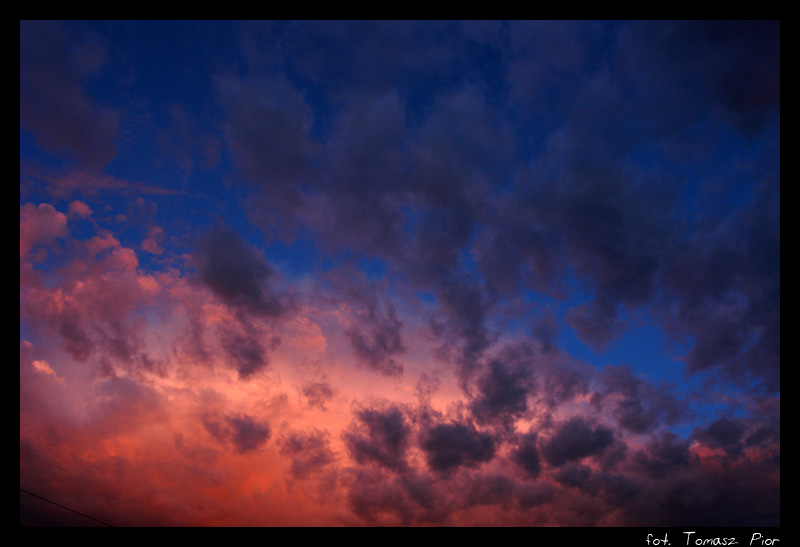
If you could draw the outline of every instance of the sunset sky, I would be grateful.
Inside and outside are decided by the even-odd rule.
[[[778,22],[556,22],[496,21],[66,22],[20,21],[20,521],[21,525],[100,525],[30,494],[34,494],[114,526],[780,526],[780,26]]]

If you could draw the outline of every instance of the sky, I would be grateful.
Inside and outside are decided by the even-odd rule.
[[[768,21],[142,21],[20,21],[20,524],[99,526],[33,494],[113,526],[780,526],[780,24]]]

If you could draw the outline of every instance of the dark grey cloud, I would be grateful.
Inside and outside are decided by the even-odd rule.
[[[360,464],[374,463],[380,467],[395,471],[403,471],[407,468],[406,451],[408,450],[411,430],[401,409],[393,404],[385,408],[365,408],[356,412],[356,420],[343,435],[343,439],[353,459]]]
[[[479,474],[472,477],[465,492],[462,502],[466,507],[475,506],[505,506],[511,503],[514,498],[517,484],[514,480],[504,475],[494,474]]]
[[[541,444],[541,452],[546,462],[556,467],[560,467],[569,462],[574,462],[582,460],[587,457],[599,455],[614,443],[614,436],[612,431],[606,427],[600,426],[593,428],[589,422],[583,418],[576,416],[561,424],[552,436]]]
[[[539,342],[541,351],[545,353],[550,353],[556,351],[556,345],[555,341],[558,331],[558,323],[554,313],[548,313],[536,319],[531,328],[531,333],[535,339]]]
[[[690,335],[695,341],[686,358],[688,370],[695,373],[714,369],[719,371],[724,379],[746,385],[750,384],[767,393],[780,390],[780,182],[770,174],[755,189],[753,203],[732,215],[709,219],[707,226],[695,233],[681,252],[677,253],[665,274],[666,285],[673,291],[675,297],[669,310],[664,311],[668,332],[676,336]]]
[[[266,76],[262,77],[253,75],[240,78],[229,76],[218,78],[217,83],[220,101],[226,114],[224,129],[225,139],[236,165],[248,180],[263,188],[266,198],[274,201],[275,206],[289,206],[292,211],[299,203],[299,187],[303,180],[310,172],[312,162],[317,146],[310,136],[313,119],[313,114],[300,91],[283,75]]]
[[[751,134],[779,115],[780,97],[780,21],[681,21],[672,23],[640,22],[620,27],[620,66],[632,74],[647,67],[650,75],[648,79],[634,78],[638,92],[649,101],[662,104],[656,115],[673,118],[673,123],[681,123],[698,116],[700,109],[712,107],[723,110],[730,121],[746,134]],[[627,47],[635,42],[636,48]]]
[[[440,472],[448,472],[462,466],[469,467],[476,467],[485,462],[489,461],[494,457],[496,450],[494,438],[490,433],[478,431],[474,426],[468,423],[451,422],[434,425],[424,433],[421,442],[421,447],[425,453],[428,464],[433,470]]]
[[[568,323],[579,333],[580,339],[595,349],[602,350],[621,333],[625,326],[624,322],[618,319],[620,308],[612,302],[595,300],[591,302],[574,307],[568,312]]]
[[[208,414],[203,417],[202,423],[207,432],[220,443],[231,445],[239,452],[243,454],[255,451],[267,443],[271,435],[271,429],[266,422],[259,421],[246,414],[236,414],[220,415]]]
[[[615,411],[615,416],[622,427],[630,431],[641,433],[649,431],[660,425],[660,421],[655,411],[648,407],[641,400],[629,398],[618,402]]]
[[[399,357],[406,351],[403,332],[404,320],[399,317],[393,296],[394,290],[381,280],[371,280],[361,271],[349,263],[330,271],[319,279],[320,290],[323,298],[336,298],[350,310],[344,332],[352,347],[358,362],[375,371],[386,376],[401,376],[404,369]]]
[[[403,483],[396,478],[392,479],[374,470],[360,469],[351,480],[348,495],[348,504],[353,513],[367,523],[374,524],[387,517],[398,520],[401,525],[410,525],[421,513],[420,507],[414,500],[410,498]]]
[[[667,431],[662,431],[650,437],[645,450],[637,451],[634,456],[634,462],[636,466],[641,466],[646,474],[654,478],[662,478],[673,472],[677,468],[687,468],[690,463],[690,439],[682,439],[675,434]]]
[[[514,205],[524,204],[529,222],[514,223],[514,219],[527,218],[509,206],[502,231],[494,230],[491,240],[497,249],[482,248],[483,254],[500,260],[513,249],[522,257],[539,255],[540,272],[552,272],[566,260],[594,292],[593,300],[571,311],[567,318],[584,341],[601,350],[625,328],[620,313],[653,301],[662,273],[686,247],[683,225],[675,222],[680,179],[668,164],[657,172],[630,159],[642,139],[662,139],[665,152],[668,138],[686,142],[682,149],[705,149],[690,129],[711,109],[723,124],[743,125],[734,103],[747,104],[760,127],[777,118],[779,107],[779,72],[763,68],[779,64],[779,25],[775,23],[710,24],[701,22],[647,23],[622,24],[543,24],[522,32],[523,25],[511,25],[512,50],[530,53],[510,63],[509,76],[529,98],[546,97],[547,86],[558,85],[560,98],[555,109],[568,121],[543,142],[536,172],[531,172],[531,201],[519,200]],[[713,353],[733,352],[745,343],[724,324],[719,335],[698,344],[698,361],[709,361]],[[606,52],[602,63],[625,74],[626,78],[606,79],[578,72],[593,50]],[[508,288],[522,279],[527,264],[521,260],[493,279],[490,265],[483,270],[495,286]],[[548,43],[548,48],[530,56],[543,36],[550,35],[572,41]],[[605,48],[589,47],[605,34],[609,39]],[[696,288],[713,295],[712,283]],[[714,161],[717,151],[702,156],[702,161]],[[753,296],[762,288],[749,287],[744,293]],[[755,81],[740,77],[742,73],[754,73]],[[553,70],[562,62],[571,72]],[[645,69],[654,79],[637,78]],[[755,263],[738,254],[739,264]],[[733,44],[736,33],[742,31],[742,42]],[[687,261],[700,249],[686,250]],[[743,100],[746,96],[762,98],[760,102]],[[686,154],[671,159],[686,162]],[[710,271],[694,265],[695,272]],[[593,31],[605,27],[599,35]]]
[[[165,170],[175,169],[181,176],[187,179],[194,173],[201,169],[208,170],[217,166],[221,160],[222,142],[218,137],[201,126],[192,114],[180,102],[171,106],[169,110],[169,122],[164,128],[157,131],[155,141],[158,146],[160,154],[158,162],[160,169]]]
[[[596,212],[587,217],[596,228],[596,239],[570,219],[577,263],[593,264],[596,302],[585,309],[586,317],[599,321],[580,323],[581,314],[575,312],[573,324],[594,345],[612,337],[615,330],[613,305],[633,306],[652,300],[654,284],[661,277],[670,291],[665,319],[669,328],[692,336],[695,343],[686,360],[691,372],[717,368],[727,379],[745,383],[748,376],[762,379],[761,389],[775,390],[779,380],[779,198],[779,159],[773,133],[779,118],[779,71],[767,68],[779,66],[779,22],[678,22],[663,24],[643,22],[618,27],[619,49],[614,65],[630,76],[631,90],[605,86],[603,107],[593,115],[574,118],[567,149],[581,150],[581,180],[592,181],[591,174],[605,174],[605,191],[589,209],[580,206],[577,211]],[[630,137],[642,131],[624,121],[613,125],[604,117],[623,110],[614,104],[624,97],[628,121],[647,120],[651,125],[650,137],[663,146],[661,150],[673,161],[705,167],[722,158],[723,151],[700,146],[709,136],[696,130],[699,121],[741,131],[755,146],[759,169],[745,163],[730,167],[730,189],[740,185],[755,189],[753,200],[738,212],[719,197],[695,202],[703,206],[698,217],[670,225],[666,220],[675,213],[676,195],[667,193],[660,203],[648,202],[635,193],[637,183],[618,169],[619,161],[610,162],[595,155],[606,148],[587,132],[596,123],[607,128],[604,137],[618,155],[632,149]],[[651,185],[656,177],[644,171],[637,177]],[[634,76],[646,68],[651,77],[645,80]],[[663,182],[652,188],[654,195],[663,194]],[[578,189],[578,206],[589,195]],[[635,211],[646,211],[651,218],[639,218]],[[577,101],[575,113],[587,110]],[[615,224],[624,230],[614,238]]]
[[[330,215],[325,219],[314,219],[326,243],[338,248],[344,247],[382,256],[397,257],[403,250],[404,218],[401,208],[405,201],[409,178],[407,174],[407,130],[405,116],[405,101],[394,90],[385,94],[363,95],[356,92],[349,96],[333,123],[332,132],[325,148],[328,167],[324,176],[319,177],[316,188],[323,193]]]
[[[326,410],[326,403],[333,398],[334,391],[327,377],[323,376],[319,381],[310,381],[300,387],[301,393],[306,399],[308,406],[312,408],[318,408],[322,410]]]
[[[71,310],[68,305],[64,311],[55,318],[57,325],[57,329],[63,340],[64,347],[69,354],[75,359],[81,362],[85,362],[94,351],[94,346],[84,328],[79,313],[75,310]]]
[[[275,274],[264,258],[246,244],[239,234],[227,226],[218,224],[198,240],[198,275],[200,280],[212,290],[214,294],[228,304],[265,317],[275,317],[286,311],[286,305],[269,285],[275,279]]]
[[[633,309],[648,302],[655,293],[660,254],[670,240],[668,219],[673,201],[666,183],[656,180],[638,181],[595,150],[585,151],[584,147],[593,148],[593,143],[581,143],[582,135],[571,135],[565,150],[548,152],[555,166],[565,164],[551,177],[537,185],[531,205],[549,234],[545,238],[556,243],[550,247],[552,254],[564,250],[563,255],[548,260],[565,260],[594,293],[594,299],[570,310],[567,319],[583,341],[597,349],[603,349],[620,334],[625,325],[619,316],[623,308]]]
[[[472,398],[468,406],[477,422],[509,426],[518,418],[543,409],[552,410],[582,395],[590,394],[596,369],[552,348],[545,351],[539,344],[527,339],[506,344],[477,362],[471,370],[472,378],[465,385],[465,391]]]
[[[244,326],[222,325],[217,329],[217,338],[230,366],[238,372],[240,378],[247,379],[260,371],[265,370],[269,365],[269,352],[273,350],[278,346],[280,339],[276,337],[266,337],[266,345],[261,342],[265,335],[260,329],[245,322]]]
[[[696,428],[693,432],[692,437],[697,440],[713,448],[719,448],[725,451],[729,456],[734,457],[740,456],[744,447],[744,438],[746,431],[746,424],[739,419],[723,417],[709,424],[708,426]]]
[[[487,223],[476,236],[472,251],[478,269],[491,293],[502,295],[515,295],[520,287],[530,287],[538,291],[561,297],[566,294],[566,287],[563,282],[565,267],[562,256],[558,249],[560,235],[549,231],[532,216],[535,204],[521,204],[517,201],[522,197],[523,192],[516,191],[508,197],[496,199],[496,210],[491,216],[491,222]]]
[[[393,357],[406,352],[401,333],[403,321],[398,318],[394,307],[390,302],[384,306],[385,312],[377,308],[377,302],[368,307],[365,314],[358,317],[358,323],[347,330],[346,334],[358,358],[372,369],[386,376],[397,376],[402,374],[404,366]]]
[[[470,241],[476,221],[489,201],[484,198],[498,169],[507,169],[513,148],[510,128],[499,110],[488,105],[479,86],[462,85],[458,90],[443,92],[417,127],[407,96],[397,90],[345,90],[328,124],[317,128],[324,136],[316,148],[310,134],[316,113],[327,110],[318,104],[312,110],[295,84],[280,76],[275,93],[252,89],[256,76],[229,83],[233,103],[268,105],[271,111],[281,112],[293,129],[266,129],[278,122],[248,113],[229,117],[226,135],[235,159],[258,195],[250,198],[250,215],[273,238],[285,225],[297,230],[310,228],[326,250],[355,252],[387,260],[391,269],[406,271],[412,284],[436,293],[445,311],[448,347],[452,336],[459,342],[462,362],[471,362],[489,345],[491,336],[484,325],[488,302],[480,283],[471,276],[452,272]],[[396,345],[388,329],[372,334],[357,332],[351,337],[358,352],[385,373],[396,374],[400,363],[376,356],[380,337]],[[258,138],[263,130],[279,134],[293,150],[273,152],[280,160],[296,158],[291,167],[264,165],[273,154],[270,140]],[[370,24],[364,24],[360,32],[369,32]],[[279,94],[283,101],[264,95]],[[322,37],[331,28],[323,24]],[[283,30],[293,33],[293,24]]]
[[[529,507],[552,500],[554,492],[550,484],[517,483],[513,477],[496,473],[487,473],[466,469],[446,476],[413,471],[405,474],[388,476],[374,469],[362,469],[348,478],[348,499],[351,509],[367,523],[397,523],[406,525],[414,523],[439,524],[456,524],[461,522],[457,515],[464,510],[493,507],[508,509],[520,505],[522,498]]]
[[[510,426],[515,418],[524,414],[528,409],[528,393],[532,388],[532,370],[529,362],[516,362],[497,359],[489,361],[487,372],[477,380],[478,393],[469,406],[471,411],[477,422],[482,423],[493,422],[497,420],[504,421]]]
[[[611,473],[603,470],[595,471],[585,465],[570,462],[558,470],[553,477],[560,484],[575,491],[597,503],[608,505],[603,511],[610,511],[617,508],[626,508],[631,504],[635,503],[644,490],[643,486],[632,478],[623,474]]]
[[[518,505],[523,509],[527,509],[547,504],[553,501],[556,495],[556,489],[548,482],[539,482],[535,483],[526,483],[518,485],[515,491]]]
[[[279,441],[281,454],[288,456],[292,459],[291,472],[294,478],[303,479],[319,473],[336,460],[336,456],[330,446],[330,437],[327,431],[322,431],[315,428],[308,431],[297,431],[286,434]]]
[[[247,415],[228,416],[226,419],[233,433],[231,440],[235,447],[242,453],[248,452],[257,449],[267,441],[271,434],[270,428],[266,423],[262,423]]]
[[[435,477],[420,473],[413,474],[409,473],[400,476],[399,478],[409,498],[421,507],[424,511],[424,520],[431,522],[436,522],[442,520],[449,512],[440,490],[442,485],[436,481]]]
[[[333,99],[337,101],[343,91],[355,87],[378,93],[402,87],[419,78],[431,85],[444,83],[458,77],[460,73],[451,46],[455,44],[448,40],[458,25],[453,22],[422,21],[418,22],[383,21],[320,21],[316,22],[292,22],[285,25],[282,36],[282,49],[294,62],[295,68],[311,81],[328,84]],[[421,43],[429,45],[424,49],[418,48]],[[371,44],[368,49],[363,46],[367,43]]]
[[[130,332],[130,325],[126,324],[121,321],[110,321],[105,324],[95,326],[96,338],[97,344],[104,349],[108,357],[114,361],[122,363],[131,363],[143,343],[138,338],[135,333]]]
[[[477,265],[493,290],[511,295],[521,287],[531,288],[562,299],[569,292],[563,279],[574,274],[594,295],[594,299],[569,311],[568,320],[584,341],[600,350],[617,336],[625,325],[619,318],[623,307],[633,309],[648,302],[655,294],[660,255],[671,240],[669,218],[674,200],[674,191],[666,180],[659,179],[644,171],[640,173],[623,169],[610,154],[596,148],[597,127],[569,127],[542,152],[539,169],[535,171],[520,170],[517,184],[507,201],[498,201],[492,224],[477,240]],[[605,119],[595,121],[598,126],[605,126]],[[608,117],[617,115],[609,111]]]
[[[552,113],[547,109],[535,108],[544,101],[558,113],[563,112],[564,104],[580,84],[581,70],[591,51],[600,49],[600,45],[585,40],[587,24],[571,22],[517,21],[508,23],[508,61],[507,80],[510,87],[511,101],[520,107],[526,115],[540,117],[539,123],[552,123]]]
[[[155,144],[185,177],[205,158],[208,166],[233,164],[231,184],[267,238],[311,246],[319,262],[304,264],[317,275],[332,261],[345,278],[366,258],[380,271],[339,282],[326,295],[352,305],[344,335],[359,362],[383,375],[399,376],[417,291],[430,295],[423,303],[442,359],[452,365],[466,397],[445,421],[428,408],[439,377],[420,374],[418,412],[388,404],[359,408],[341,438],[355,466],[343,471],[350,509],[367,523],[444,522],[451,513],[476,507],[531,509],[595,525],[611,513],[634,525],[776,525],[780,514],[779,398],[780,386],[780,23],[767,21],[583,22],[369,22],[332,21],[232,25],[241,31],[242,58],[214,80],[219,118],[213,131],[175,105]],[[94,101],[88,89],[106,67],[102,43],[89,35],[77,43],[71,23],[20,22],[20,123],[46,151],[65,153],[99,170],[113,160],[121,113]],[[198,240],[197,277],[235,316],[215,331],[222,357],[244,380],[266,369],[278,339],[267,325],[290,307],[271,265],[235,231],[220,224]],[[694,417],[671,386],[649,384],[625,367],[596,368],[567,356],[555,343],[560,329],[571,328],[596,352],[605,350],[642,316],[686,346],[685,370],[720,383],[735,382],[763,396],[736,409],[759,419],[728,417],[698,426],[687,440],[664,429]],[[94,358],[112,375],[118,365],[158,372],[161,363],[145,352],[134,321],[109,315],[96,324],[68,303],[48,320],[70,355],[81,362]],[[288,432],[278,443],[298,479],[326,470],[335,458],[325,431]],[[214,439],[247,454],[270,440],[269,425],[244,415],[208,414],[202,423]],[[179,352],[204,363],[213,360],[196,313]],[[325,410],[335,391],[324,376],[297,388],[309,408]],[[555,421],[586,395],[596,414]],[[130,210],[152,222],[159,213],[155,203],[137,199]],[[515,420],[535,417],[538,429],[522,434],[512,431]],[[494,344],[522,331],[533,340],[499,348]],[[503,476],[490,463],[498,454],[511,464]],[[727,457],[694,449],[692,443],[721,450]],[[721,459],[723,466],[707,465],[703,458]]]
[[[415,523],[440,524],[445,523],[456,507],[457,500],[453,499],[451,488],[455,485],[443,483],[440,478],[423,472],[412,471],[401,474],[390,474],[374,469],[362,468],[345,480],[348,490],[348,502],[354,513],[366,523],[400,524],[407,525]]]
[[[574,399],[579,396],[589,393],[591,381],[596,370],[589,365],[561,354],[552,362],[545,360],[537,364],[537,370],[536,379],[538,386],[536,393],[537,400],[548,409],[554,409],[563,403]]]
[[[461,363],[471,363],[493,342],[486,320],[491,310],[489,293],[512,294],[521,284],[551,293],[565,288],[558,283],[558,273],[572,269],[594,292],[594,300],[569,312],[568,320],[586,342],[601,350],[626,327],[620,313],[649,302],[655,295],[658,274],[675,234],[671,224],[676,193],[673,179],[636,165],[630,170],[623,164],[642,134],[648,108],[637,109],[630,120],[619,114],[628,111],[627,89],[580,72],[594,63],[615,65],[614,25],[546,24],[522,31],[523,25],[509,25],[510,55],[524,64],[525,56],[536,50],[537,73],[549,81],[573,82],[560,114],[567,123],[540,148],[536,171],[519,171],[505,201],[488,199],[497,180],[508,180],[515,166],[515,127],[503,109],[496,106],[492,89],[470,84],[447,88],[435,95],[430,109],[419,110],[402,88],[352,92],[343,81],[341,109],[334,110],[322,150],[326,173],[315,172],[308,154],[282,154],[303,159],[291,170],[295,179],[305,178],[295,203],[280,195],[268,173],[279,168],[245,168],[264,190],[264,202],[280,203],[302,224],[316,228],[326,243],[382,257],[411,275],[411,281],[435,292],[444,312],[442,338],[460,340]],[[286,98],[277,109],[294,119],[288,140],[304,151],[310,142],[308,127],[325,108],[306,101],[295,84],[282,76],[274,87]],[[348,52],[353,24],[314,26],[315,39],[336,42]],[[483,283],[473,275],[453,274],[453,267],[473,242]],[[229,130],[229,140],[258,149],[262,144]],[[318,76],[325,66],[312,63],[319,58],[306,51],[306,69]],[[289,24],[269,31],[304,34],[312,28]],[[413,25],[402,29],[390,25],[394,32],[428,35]],[[604,44],[608,59],[592,58],[597,45]],[[243,103],[279,103],[272,96]],[[421,64],[403,64],[406,70],[421,70]],[[366,24],[358,32],[372,33],[374,26]],[[380,47],[359,54],[371,58]],[[567,66],[575,72],[560,73]]]
[[[587,494],[594,496],[598,494],[598,485],[593,481],[594,475],[592,469],[585,465],[574,463],[568,463],[556,471],[554,475],[555,480],[560,484],[564,486],[576,488]]]
[[[596,480],[599,486],[601,498],[614,507],[627,507],[629,504],[636,503],[643,490],[643,486],[635,480],[625,475],[611,473],[602,471],[596,474]]]
[[[723,466],[713,469],[697,466],[681,469],[672,469],[668,475],[664,475],[650,488],[640,493],[634,503],[628,504],[622,521],[627,525],[646,526],[656,522],[664,526],[724,526],[737,527],[780,526],[780,502],[779,471],[774,462],[767,461],[746,466]]]
[[[441,377],[437,374],[430,375],[424,370],[420,375],[414,390],[418,400],[418,408],[425,408],[430,407],[431,399],[431,395],[437,391],[441,385]]]
[[[101,105],[90,96],[87,90],[89,79],[102,68],[105,60],[105,48],[100,37],[89,35],[76,37],[62,23],[53,21],[20,21],[20,127],[32,131],[43,148],[55,153],[66,152],[91,169],[100,170],[116,156],[115,142],[119,133],[120,113],[115,109]]]
[[[188,324],[184,332],[178,335],[173,351],[178,358],[185,361],[206,364],[210,363],[211,354],[205,338],[205,325],[199,310],[193,308],[187,310],[187,318]]]
[[[463,381],[467,380],[476,369],[480,357],[491,344],[495,335],[489,329],[486,324],[486,319],[492,303],[478,281],[468,276],[462,271],[443,280],[437,294],[439,303],[444,313],[443,321],[436,317],[433,322],[433,331],[444,339],[444,348],[453,347],[457,354],[453,357]]]
[[[541,466],[539,450],[537,443],[538,437],[536,433],[528,433],[520,436],[518,445],[513,454],[513,459],[525,472],[530,477],[535,478],[539,476],[541,472]]]
[[[649,433],[661,426],[673,426],[693,417],[694,413],[690,410],[686,401],[682,401],[672,393],[673,389],[668,386],[655,386],[635,376],[628,366],[607,366],[602,369],[595,379],[598,390],[592,397],[594,403],[609,410],[622,428],[635,433]]]
[[[744,441],[745,447],[755,447],[774,446],[780,443],[780,432],[779,423],[771,423],[756,428],[753,432],[748,434]]]

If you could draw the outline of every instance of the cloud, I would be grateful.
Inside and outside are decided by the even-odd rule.
[[[538,437],[536,433],[529,433],[520,436],[518,447],[513,454],[514,460],[526,473],[529,477],[536,478],[541,472],[540,454],[537,445],[537,441]]]
[[[200,125],[190,112],[181,104],[173,104],[169,109],[169,120],[164,128],[158,130],[155,139],[160,155],[159,168],[166,169],[177,168],[178,173],[186,178],[190,177],[198,168],[209,169],[216,167],[221,159],[222,141]]]
[[[377,93],[399,87],[410,78],[422,78],[431,85],[457,79],[461,73],[458,68],[464,65],[440,40],[448,36],[448,32],[456,29],[455,24],[447,22],[349,21],[318,21],[314,22],[295,22],[285,26],[282,43],[283,49],[294,61],[295,68],[311,81],[330,83],[330,92],[335,101],[346,90],[354,87]],[[420,52],[414,45],[427,42],[431,47],[428,51]],[[364,43],[371,43],[369,51],[363,48]]]
[[[374,463],[380,467],[395,471],[402,471],[407,467],[406,452],[409,446],[410,428],[400,408],[393,404],[383,409],[373,408],[365,408],[356,412],[356,420],[343,435],[343,439],[351,456],[357,463],[362,464]]]
[[[279,441],[281,454],[288,456],[292,459],[291,472],[293,477],[297,479],[305,479],[320,472],[331,464],[335,462],[337,458],[330,446],[330,436],[328,432],[314,428],[308,431],[295,431],[282,436]]]
[[[34,348],[33,344],[26,340],[20,340],[20,365],[21,369],[24,367],[33,370],[38,374],[42,374],[50,377],[54,379],[61,385],[66,385],[65,381],[52,367],[46,360],[38,359],[34,359]]]
[[[251,325],[233,326],[220,325],[217,330],[218,341],[233,368],[238,372],[240,378],[247,379],[268,367],[269,363],[268,351],[273,350],[279,345],[280,341],[279,337],[273,337],[266,340],[267,346],[261,343],[262,336],[256,335],[257,329]]]
[[[543,442],[541,449],[542,455],[547,463],[556,467],[561,467],[570,462],[576,462],[588,457],[600,455],[606,449],[611,446],[614,440],[613,431],[602,426],[594,428],[583,418],[576,416],[561,424],[550,438]]]
[[[225,303],[265,317],[274,317],[284,313],[286,306],[269,284],[274,278],[275,274],[266,261],[247,245],[237,233],[227,226],[217,225],[199,239],[198,246],[198,278],[206,285]]]
[[[594,496],[598,493],[597,485],[592,480],[594,475],[592,469],[585,465],[574,463],[569,463],[564,465],[555,472],[554,477],[556,481],[562,485],[569,487],[576,488],[587,494]]]
[[[148,230],[147,237],[142,242],[141,246],[144,251],[156,255],[160,255],[164,253],[162,245],[165,235],[163,228],[157,226],[153,226]]]
[[[707,445],[714,448],[719,448],[725,451],[729,456],[734,457],[740,456],[744,447],[743,441],[746,429],[744,423],[736,418],[732,419],[723,417],[709,424],[708,426],[694,429],[692,437]]]
[[[274,525],[775,526],[780,524],[780,37],[778,22],[427,22],[280,21],[236,23],[20,22],[21,205],[20,212],[20,480],[37,492],[118,525]],[[625,345],[638,325],[663,331],[667,345],[653,361]],[[21,522],[48,524],[47,515],[21,499]],[[683,371],[694,376],[688,384],[657,383],[652,378],[678,378]],[[184,83],[155,94],[166,73]]]
[[[555,496],[555,488],[548,483],[544,482],[530,484],[523,484],[519,485],[516,491],[517,501],[518,505],[523,509],[528,509],[546,504],[552,502]]]
[[[663,311],[668,331],[677,337],[689,335],[694,342],[685,359],[689,371],[695,373],[715,369],[728,380],[751,386],[768,393],[780,390],[780,180],[769,176],[756,188],[753,203],[728,218],[711,220],[707,229],[696,232],[665,272],[667,285],[674,293],[675,299],[671,309]]]
[[[595,300],[588,304],[578,306],[570,310],[568,314],[568,320],[570,324],[578,333],[581,340],[597,350],[602,350],[621,333],[624,327],[624,323],[618,319],[619,308],[607,302],[599,302]]]
[[[509,377],[503,383],[517,395],[512,400],[521,408],[523,387],[528,401],[525,405],[532,410],[539,408],[554,409],[591,393],[593,379],[597,370],[583,362],[576,360],[565,353],[553,350],[545,351],[538,343],[532,343],[530,339],[523,338],[511,341],[500,347],[494,355],[488,359],[488,363],[497,362]],[[480,380],[475,383],[480,388],[492,376],[487,376]],[[494,380],[484,387],[492,386]],[[520,383],[513,383],[512,378]]]
[[[485,462],[489,461],[494,457],[496,450],[495,441],[489,433],[479,432],[473,425],[466,423],[453,422],[434,425],[424,432],[421,441],[421,447],[425,453],[428,464],[432,470],[445,473],[461,466],[476,467]]]
[[[475,419],[480,423],[492,422],[499,419],[508,422],[509,428],[514,418],[521,416],[528,410],[528,393],[532,388],[531,368],[529,362],[512,362],[506,361],[501,359],[490,360],[486,374],[477,380],[478,393],[471,403],[470,408]]]
[[[63,349],[74,359],[80,362],[87,362],[94,357],[107,374],[112,374],[117,366],[130,372],[143,371],[163,373],[163,363],[148,352],[144,339],[148,326],[135,312],[152,306],[162,287],[153,277],[141,274],[138,270],[138,260],[134,251],[124,247],[109,232],[85,240],[70,241],[71,257],[58,268],[63,283],[53,287],[37,283],[21,287],[21,319],[38,323],[60,338]]]
[[[72,217],[88,218],[92,213],[91,208],[85,203],[79,200],[74,200],[69,203],[69,216]]]
[[[463,499],[464,506],[490,506],[505,505],[513,498],[516,485],[515,481],[504,475],[484,474],[475,477],[467,490]]]
[[[691,456],[689,439],[681,439],[675,434],[667,431],[663,431],[651,437],[645,450],[637,451],[635,458],[636,465],[642,466],[647,474],[654,478],[658,478],[666,476],[677,468],[685,468],[689,466]]]
[[[83,36],[77,43],[63,23],[51,21],[20,21],[20,125],[33,133],[44,148],[55,153],[67,152],[92,169],[99,170],[110,162],[116,155],[115,142],[119,133],[120,111],[100,105],[90,97],[86,90],[88,80],[102,68],[106,56],[105,47],[97,36]]]
[[[310,381],[304,384],[300,388],[301,394],[305,399],[309,408],[318,408],[324,411],[327,409],[326,404],[334,397],[334,390],[327,377],[323,376],[319,381]]]
[[[569,265],[594,293],[594,299],[569,311],[568,321],[584,342],[599,350],[603,349],[620,334],[625,324],[618,318],[621,308],[633,309],[649,301],[654,295],[661,252],[670,240],[668,218],[674,200],[666,181],[649,181],[646,173],[635,175],[624,171],[607,156],[598,154],[595,143],[589,133],[595,131],[590,127],[579,127],[563,141],[555,141],[543,160],[546,166],[552,160],[554,172],[534,188],[530,203],[535,210],[539,225],[545,226],[546,233],[538,238],[555,243],[549,247],[551,253],[563,248],[564,254],[538,260],[545,264],[559,264],[543,271],[557,272]]]
[[[486,325],[486,319],[491,303],[477,280],[469,277],[463,272],[459,272],[442,280],[437,292],[438,301],[444,314],[444,320],[433,319],[433,332],[444,339],[443,349],[448,350],[454,345],[457,352],[453,359],[464,381],[475,371],[480,357],[491,344],[493,337]]]
[[[350,263],[333,269],[320,278],[317,288],[324,299],[336,298],[335,306],[343,313],[340,322],[343,329],[343,333],[354,353],[357,361],[369,369],[388,377],[400,377],[405,369],[398,357],[406,352],[403,329],[404,321],[399,315],[395,303],[394,290],[381,280],[372,280],[362,271]]]
[[[398,480],[386,480],[385,476],[373,470],[362,469],[358,471],[352,481],[348,494],[348,506],[357,517],[368,523],[375,524],[388,517],[404,525],[411,525],[419,511],[415,506],[414,502],[409,498],[403,485]]]
[[[357,323],[349,328],[346,334],[357,356],[372,369],[386,376],[400,376],[403,371],[403,366],[392,356],[403,353],[405,349],[401,335],[401,328],[403,323],[397,316],[393,305],[389,302],[385,314],[381,314],[375,305],[370,306],[367,313],[357,318]]]
[[[641,492],[633,503],[628,504],[622,522],[639,525],[658,522],[666,526],[719,526],[739,527],[744,526],[778,526],[780,522],[779,476],[773,463],[764,462],[742,466],[733,465],[708,467],[696,465],[683,468],[673,468],[649,488]]]
[[[549,313],[536,320],[531,327],[531,333],[535,339],[539,342],[542,352],[547,353],[553,352],[556,348],[555,341],[558,330],[558,324],[554,314]]]
[[[38,207],[30,202],[20,206],[20,258],[25,256],[38,244],[48,243],[58,238],[63,238],[68,235],[67,216],[59,212],[50,204],[42,203]]]
[[[239,453],[244,454],[256,451],[265,445],[271,436],[271,430],[268,424],[246,414],[231,414],[220,416],[210,414],[203,417],[203,426],[210,435],[221,443],[232,445]]]
[[[278,210],[295,211],[303,201],[299,188],[311,170],[318,146],[311,138],[313,114],[300,91],[281,74],[271,77],[247,76],[242,79],[231,76],[219,77],[216,81],[221,105],[226,115],[223,127],[226,144],[239,171],[257,188],[261,189],[265,198]]]
[[[659,427],[676,425],[695,416],[687,403],[676,397],[668,386],[655,386],[636,377],[628,366],[608,366],[603,368],[595,378],[598,390],[592,396],[595,404],[606,406],[622,428],[635,433],[648,433]]]
[[[638,91],[653,102],[664,101],[656,115],[666,116],[670,113],[682,122],[691,116],[696,116],[698,109],[711,107],[723,109],[732,123],[748,135],[758,131],[767,123],[778,116],[780,100],[780,21],[684,21],[658,27],[651,22],[639,22],[620,29],[621,65],[627,70],[635,72],[646,65],[652,70],[652,78],[638,81]],[[635,41],[638,49],[633,51],[624,46]],[[675,73],[676,67],[681,67],[681,73]]]

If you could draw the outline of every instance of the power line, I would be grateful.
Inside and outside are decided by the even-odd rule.
[[[89,519],[109,527],[113,527],[113,526],[104,522],[84,514],[65,506],[45,498],[36,494],[32,493],[20,488],[20,491],[53,504]]]

